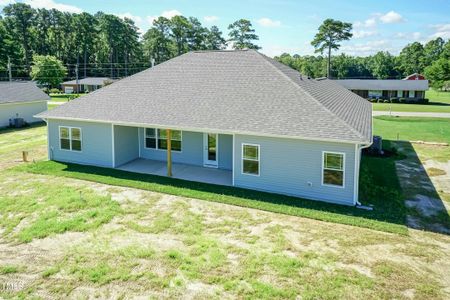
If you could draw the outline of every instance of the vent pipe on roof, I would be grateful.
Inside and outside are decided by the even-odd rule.
[[[153,68],[155,64],[155,59],[153,58],[151,58],[151,67]]]

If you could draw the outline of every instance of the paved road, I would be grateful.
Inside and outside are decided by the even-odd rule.
[[[426,117],[445,118],[450,118],[450,113],[445,113],[425,112],[392,112],[391,115],[394,116],[416,117]],[[372,116],[390,115],[390,111],[373,111]]]

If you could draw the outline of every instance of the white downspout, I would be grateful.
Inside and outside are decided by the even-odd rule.
[[[368,144],[362,145],[356,144],[355,147],[355,172],[354,193],[354,198],[355,205],[359,206],[362,205],[359,201],[359,181],[360,167],[361,155],[362,149],[368,148],[372,145],[373,141],[372,141]]]

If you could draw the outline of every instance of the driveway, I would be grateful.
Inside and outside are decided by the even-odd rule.
[[[450,118],[450,113],[446,113],[426,112],[399,112],[379,111],[373,111],[372,114],[374,116],[390,115],[392,116],[413,117],[426,117],[445,118]]]

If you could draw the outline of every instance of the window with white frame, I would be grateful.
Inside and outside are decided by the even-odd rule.
[[[147,148],[151,148],[156,149],[156,130],[153,128],[145,128],[145,147]]]
[[[147,148],[154,149],[167,150],[167,129],[145,128],[145,147]],[[171,151],[181,151],[182,147],[182,132],[178,130],[171,130]]]
[[[61,126],[60,128],[59,126],[60,144],[60,148],[64,150],[77,151],[81,151],[82,147],[82,141],[81,130],[80,128],[72,127]]]
[[[323,152],[323,185],[330,185],[334,186],[343,187],[344,185],[344,172],[345,158],[343,153],[327,152]]]
[[[260,171],[260,147],[259,145],[251,144],[242,144],[242,173],[244,174],[255,175],[259,175]]]

